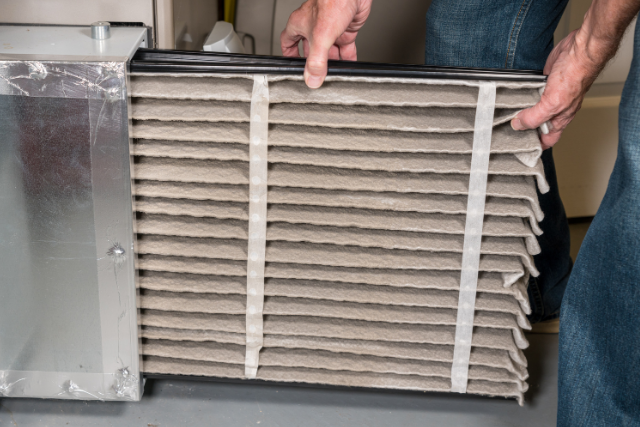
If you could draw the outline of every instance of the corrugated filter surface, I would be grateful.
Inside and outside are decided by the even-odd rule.
[[[266,202],[266,245],[263,270],[262,341],[255,378],[276,381],[450,392],[471,166],[479,82],[468,81],[345,77],[329,77],[321,89],[310,91],[299,76],[264,76],[268,91],[268,164]],[[248,269],[252,219],[257,218],[251,205],[252,157],[254,76],[236,75],[146,74],[131,75],[136,223],[144,369],[148,373],[245,378],[249,312]],[[529,276],[538,274],[532,257],[540,251],[537,241],[543,216],[535,190],[548,191],[540,158],[541,150],[536,132],[514,132],[508,123],[518,110],[536,104],[542,84],[497,82],[472,334],[466,393],[522,399],[528,375],[523,350],[528,344],[522,330],[530,328],[526,315],[530,312],[526,289]]]

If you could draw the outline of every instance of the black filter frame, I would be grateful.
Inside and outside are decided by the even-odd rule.
[[[139,48],[130,62],[130,71],[137,73],[217,73],[303,75],[306,59],[300,58],[209,52],[151,49]],[[522,70],[479,68],[451,67],[420,65],[378,63],[334,60],[328,62],[328,76],[339,76],[451,79],[512,81],[527,82],[546,82],[546,77],[540,70]]]

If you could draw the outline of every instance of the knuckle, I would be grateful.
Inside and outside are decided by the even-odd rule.
[[[310,71],[319,71],[317,72],[323,71],[326,66],[326,61],[325,61],[318,59],[313,59],[311,58],[307,60],[307,67],[308,67]]]

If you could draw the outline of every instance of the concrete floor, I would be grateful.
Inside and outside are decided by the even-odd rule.
[[[144,397],[140,403],[107,402],[94,402],[24,399],[0,399],[0,426],[139,427],[208,426],[306,426],[351,426],[494,427],[555,427],[557,392],[557,335],[528,335],[531,345],[526,352],[529,361],[530,387],[524,407],[519,407],[515,401],[467,396],[429,393],[393,392],[287,386],[264,384],[246,384],[185,380],[152,379],[147,381]]]

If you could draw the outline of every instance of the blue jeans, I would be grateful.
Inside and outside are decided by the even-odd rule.
[[[533,307],[532,322],[561,316],[558,421],[558,427],[640,426],[640,327],[637,323],[640,316],[640,62],[640,34],[636,27],[634,62],[624,90],[620,107],[618,156],[606,195],[590,228],[570,277],[569,238],[566,216],[558,192],[551,150],[545,151],[542,158],[551,189],[548,194],[539,196],[546,217],[540,224],[544,232],[540,239],[542,253],[534,259],[542,275],[530,283],[529,294]],[[553,44],[553,33],[566,5],[566,0],[434,0],[427,14],[425,63],[436,65],[530,69],[542,69]]]

